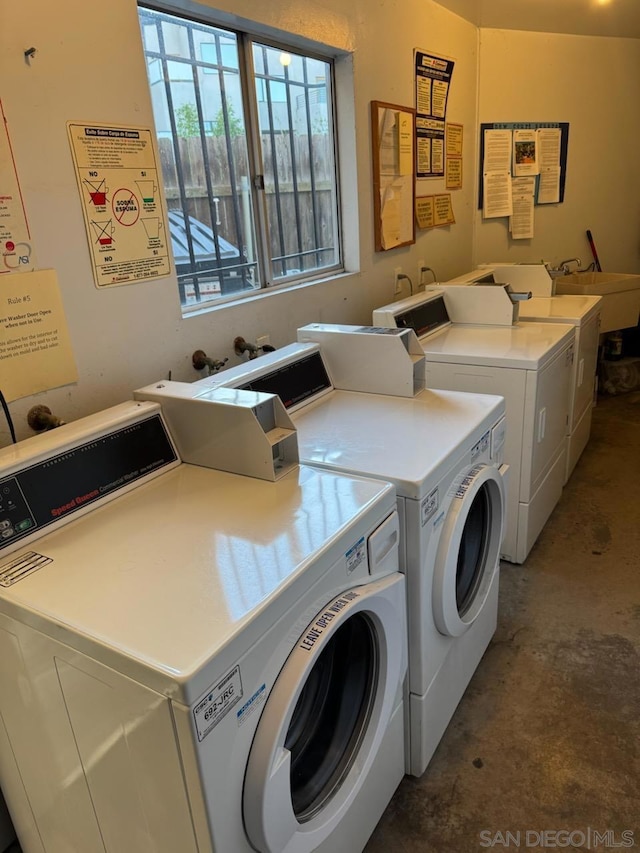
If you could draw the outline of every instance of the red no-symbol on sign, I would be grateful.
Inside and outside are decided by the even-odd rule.
[[[138,200],[134,192],[127,188],[120,188],[113,193],[112,200],[112,206],[114,217],[119,224],[125,226],[133,226],[137,221],[140,214],[140,208]]]

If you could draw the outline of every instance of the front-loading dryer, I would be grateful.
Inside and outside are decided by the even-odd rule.
[[[299,330],[300,337],[324,336],[322,343],[297,343],[192,384],[160,382],[135,392],[137,398],[160,402],[170,425],[186,395],[203,404],[217,387],[234,387],[278,393],[295,424],[301,461],[327,470],[352,473],[391,482],[396,487],[400,527],[400,564],[407,577],[409,633],[409,700],[407,772],[417,776],[425,770],[494,633],[497,622],[500,547],[504,520],[504,401],[497,396],[425,390],[422,352],[417,361],[410,340],[421,350],[411,330],[395,333],[382,329],[314,324]],[[342,389],[364,386],[370,391],[377,386],[389,389],[387,395]],[[390,396],[395,384],[404,387],[408,396]],[[403,354],[404,372],[394,357]],[[351,355],[347,363],[338,350]]]
[[[601,323],[602,297],[590,295],[555,295],[552,279],[543,264],[486,264],[481,267],[446,283],[468,285],[489,284],[508,284],[531,293],[533,298],[519,302],[518,320],[526,322],[570,324],[575,327],[575,356],[573,362],[570,390],[569,413],[567,425],[567,446],[564,482],[567,482],[589,440],[593,405],[596,392],[596,374]]]
[[[483,288],[440,285],[434,289],[382,307],[373,311],[373,322],[381,326],[413,329],[418,336],[426,357],[426,384],[430,388],[500,394],[505,398],[507,424],[504,458],[509,467],[505,534],[500,555],[512,563],[523,563],[561,495],[565,480],[570,389],[574,355],[575,327],[567,324],[513,322],[511,304],[505,291],[490,285]],[[486,306],[500,295],[506,300],[507,322],[498,325]],[[474,322],[473,312],[484,313],[486,319]]]
[[[407,662],[405,577],[397,571],[399,531],[394,489],[387,483],[296,465],[272,482],[181,462],[157,404],[129,402],[0,451],[0,780],[25,853],[164,853],[361,851],[404,773],[404,696]]]
[[[571,377],[569,411],[567,426],[567,450],[564,482],[567,482],[589,440],[591,427],[592,413],[596,391],[596,376],[600,331],[601,296],[558,295],[546,297],[534,297],[520,305],[519,318],[525,322],[536,322],[570,324],[575,327],[575,355]]]

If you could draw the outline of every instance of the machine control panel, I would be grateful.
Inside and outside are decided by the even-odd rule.
[[[154,415],[60,452],[3,477],[0,470],[0,552],[21,539],[95,502],[177,460],[172,444],[160,415]]]
[[[419,338],[449,323],[450,318],[442,295],[427,300],[423,303],[396,316],[396,323],[399,329],[413,329]]]
[[[0,487],[0,546],[6,541],[21,533],[31,530],[36,524],[35,519],[23,496],[16,477],[12,477],[1,482]]]
[[[276,394],[281,400],[286,410],[314,397],[321,392],[332,389],[332,384],[319,351],[310,355],[286,364],[273,371],[253,379],[240,387],[241,389]]]

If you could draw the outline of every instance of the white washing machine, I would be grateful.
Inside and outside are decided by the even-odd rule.
[[[534,322],[553,322],[575,325],[575,350],[570,393],[565,482],[567,482],[589,439],[593,406],[596,390],[596,374],[599,344],[602,297],[583,295],[553,295],[553,281],[542,264],[528,264],[514,265],[505,264],[501,265],[485,265],[449,282],[469,285],[497,283],[502,284],[507,283],[531,291],[533,298],[519,302],[519,320]]]
[[[407,665],[405,579],[398,571],[398,519],[392,485],[294,464],[272,482],[181,462],[156,404],[127,403],[0,451],[0,779],[25,853],[141,853],[361,851],[404,773],[404,695]]]
[[[508,562],[523,563],[561,495],[566,471],[566,436],[569,407],[569,393],[574,353],[575,326],[546,323],[512,323],[516,312],[504,291],[492,286],[481,289],[442,286],[377,309],[372,314],[376,325],[413,329],[418,335],[426,356],[426,384],[431,388],[499,394],[505,397],[507,422],[504,458],[509,467],[505,534],[501,554]],[[502,319],[506,325],[474,324],[465,308],[467,300],[487,303],[500,295],[508,302]]]
[[[136,396],[161,401],[169,423],[182,394],[205,402],[213,387],[224,385],[278,393],[296,426],[301,460],[336,472],[343,471],[389,481],[396,486],[401,527],[401,564],[407,576],[409,632],[409,701],[407,771],[416,777],[425,770],[495,631],[497,620],[500,545],[504,515],[504,401],[496,396],[424,390],[424,354],[410,330],[389,334],[389,330],[313,324],[298,331],[300,337],[322,338],[322,343],[296,343],[193,384],[162,382],[136,392]],[[387,390],[386,395],[348,390],[356,387]]]
[[[551,276],[543,264],[518,264],[503,262],[494,262],[480,265],[476,270],[453,279],[450,283],[472,283],[470,279],[477,279],[478,273],[492,274],[495,281],[511,283],[519,288],[523,286],[532,292],[532,296],[579,295],[593,295],[594,285],[598,285],[597,292],[601,294],[600,315],[600,334],[637,326],[640,309],[640,292],[638,288],[638,276],[631,274],[604,274],[578,270],[571,273]],[[600,275],[605,277],[606,281],[598,280]]]

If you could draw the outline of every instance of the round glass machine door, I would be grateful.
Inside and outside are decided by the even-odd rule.
[[[491,583],[499,566],[499,554],[504,524],[504,490],[502,474],[495,466],[479,465],[462,477],[453,496],[444,521],[439,543],[434,571],[433,603],[434,617],[439,632],[452,636],[461,636],[478,616],[487,597]]]
[[[243,806],[246,831],[253,846],[262,853],[279,853],[284,850],[306,853],[316,849],[337,827],[367,777],[394,708],[406,665],[406,604],[403,575],[395,574],[346,592],[325,607],[302,634],[273,685],[257,727],[245,775]]]
[[[341,626],[326,645],[308,676],[297,703],[283,745],[291,754],[290,774],[291,794],[294,814],[301,823],[309,820],[335,792],[356,756],[370,716],[376,688],[379,656],[376,634],[370,619],[364,614],[358,613]]]
[[[490,536],[492,507],[487,485],[485,483],[474,496],[464,524],[459,547],[456,574],[456,603],[459,615],[463,618],[473,601],[487,563],[487,550]]]

